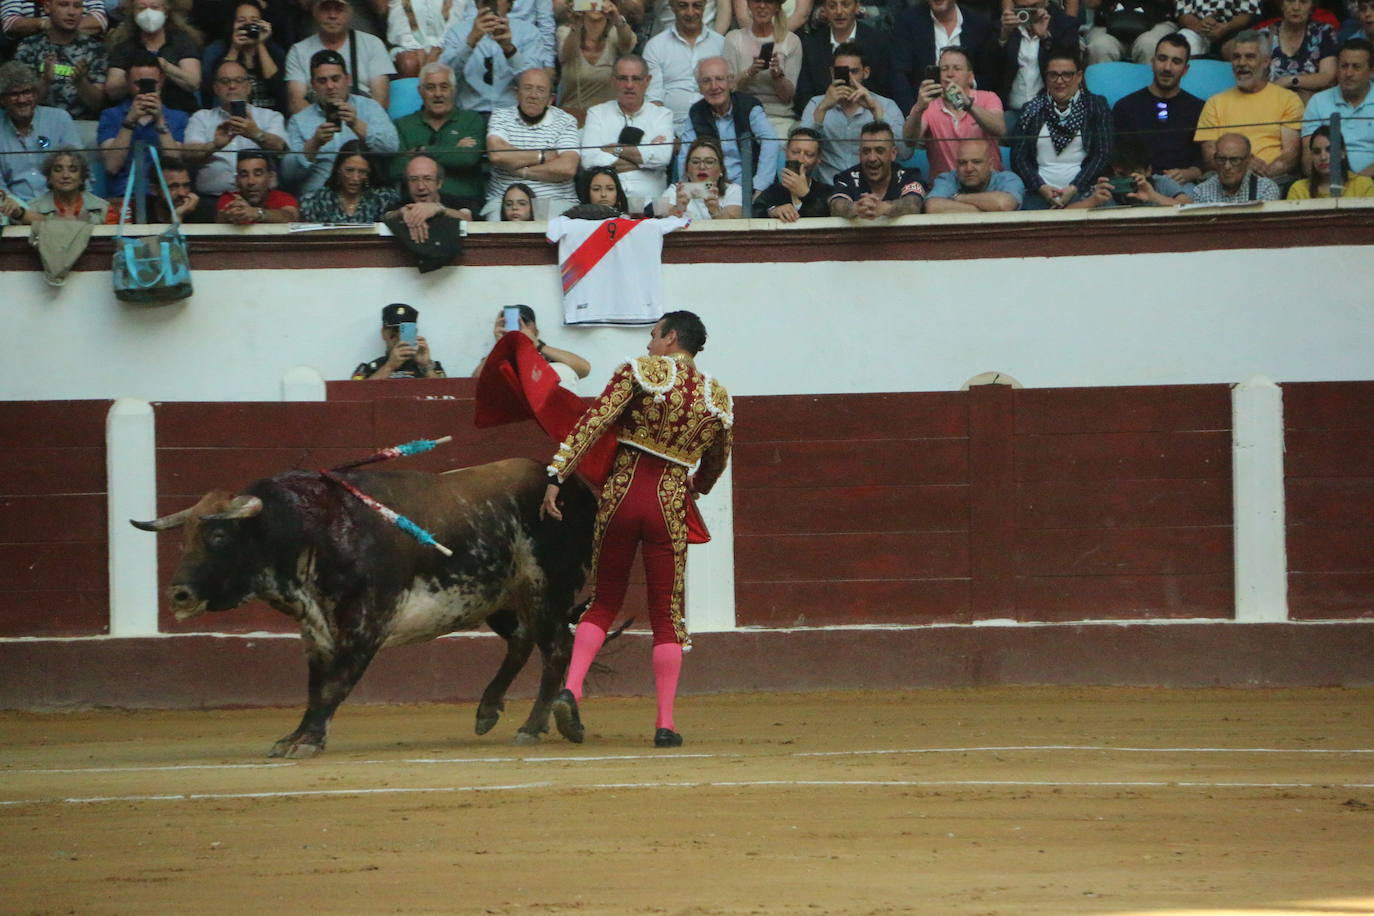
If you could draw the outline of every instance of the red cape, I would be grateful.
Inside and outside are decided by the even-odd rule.
[[[532,418],[556,442],[562,442],[587,409],[581,398],[559,384],[559,377],[524,333],[508,332],[498,341],[489,354],[478,380],[475,397],[475,426],[481,429]],[[614,428],[601,437],[584,455],[576,470],[598,493],[609,473],[617,444]],[[705,543],[711,537],[692,497],[686,503],[688,543]]]

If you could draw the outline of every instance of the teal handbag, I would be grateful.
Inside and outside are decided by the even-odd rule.
[[[168,229],[155,236],[130,237],[125,234],[126,221],[130,215],[130,195],[135,183],[132,171],[127,182],[120,218],[120,233],[115,237],[112,270],[115,296],[122,301],[138,303],[163,303],[189,298],[193,293],[188,251],[185,237],[180,232],[180,222],[162,171],[157,149],[149,147],[152,165],[173,220]]]

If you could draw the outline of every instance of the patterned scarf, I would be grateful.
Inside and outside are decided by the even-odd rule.
[[[1073,98],[1067,111],[1061,113],[1053,98],[1046,93],[1040,97],[1046,115],[1045,120],[1056,153],[1061,153],[1082,131],[1087,108],[1085,94],[1080,90]]]

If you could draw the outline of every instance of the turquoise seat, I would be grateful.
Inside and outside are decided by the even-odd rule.
[[[1152,80],[1152,72],[1149,66],[1125,61],[1108,61],[1090,65],[1086,68],[1085,79],[1088,90],[1107,99],[1109,106],[1113,106],[1123,97],[1148,86]]]
[[[928,154],[926,150],[920,149],[907,159],[900,162],[899,165],[903,168],[914,168],[919,170],[924,180],[928,182],[934,178],[929,174],[930,170]]]
[[[1190,68],[1181,81],[1181,89],[1204,100],[1218,93],[1234,88],[1235,81],[1230,62],[1195,58],[1190,63]]]
[[[403,78],[390,81],[388,115],[393,121],[417,111],[421,108],[422,102],[418,90],[419,82],[418,78]]]

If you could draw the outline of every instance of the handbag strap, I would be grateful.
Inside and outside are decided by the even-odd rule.
[[[162,170],[159,154],[156,146],[151,146],[147,149],[164,198],[167,203],[173,227],[180,227],[180,221]],[[135,183],[134,178],[138,164],[137,157],[133,164],[126,184],[126,188],[120,212],[119,236],[124,238],[126,221],[130,213],[129,206],[131,193]]]

